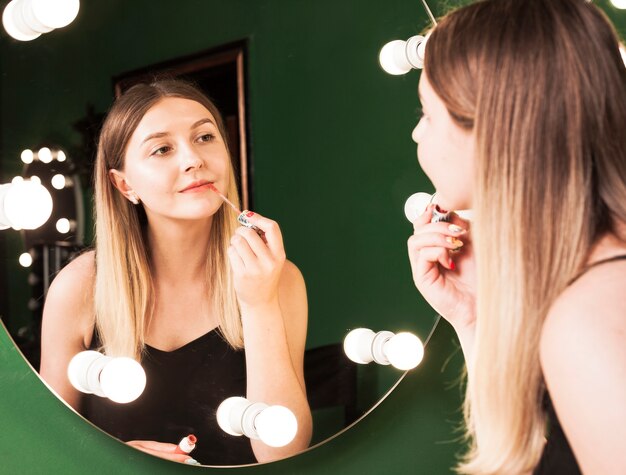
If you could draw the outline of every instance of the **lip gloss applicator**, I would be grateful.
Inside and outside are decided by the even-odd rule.
[[[196,435],[191,434],[181,439],[175,450],[175,453],[182,454],[188,454],[194,450],[197,440]]]
[[[252,224],[248,221],[247,217],[252,215],[252,212],[247,210],[241,211],[224,195],[215,187],[213,183],[209,183],[208,186],[212,191],[222,198],[223,201],[232,207],[233,210],[238,214],[237,221],[242,225],[249,228],[254,229],[264,242],[268,242],[266,240],[264,231]]]

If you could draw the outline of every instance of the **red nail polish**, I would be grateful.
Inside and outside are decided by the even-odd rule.
[[[455,265],[454,261],[450,260],[449,263],[450,261],[450,268],[451,270],[455,270],[456,269],[456,265]]]
[[[250,210],[247,214],[246,212],[246,216],[249,217],[255,216],[254,215],[255,213],[251,211]]]

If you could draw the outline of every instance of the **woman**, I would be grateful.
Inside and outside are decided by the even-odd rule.
[[[311,433],[311,419],[303,378],[303,360],[307,317],[306,294],[301,272],[286,259],[278,224],[257,214],[248,213],[248,221],[265,232],[266,243],[253,229],[237,226],[235,214],[208,185],[212,184],[233,202],[239,202],[222,119],[214,105],[198,90],[182,81],[168,80],[134,86],[115,102],[103,126],[98,147],[95,182],[96,250],[81,255],[61,271],[48,292],[43,318],[41,375],[64,400],[102,428],[143,451],[180,462],[193,458],[172,453],[180,439],[193,432],[199,441],[192,455],[207,464],[235,464],[278,459],[307,448]],[[94,396],[83,396],[71,386],[66,374],[69,361],[76,353],[90,348],[101,350],[111,356],[130,356],[142,361],[149,381],[140,399],[125,406]],[[282,448],[270,448],[259,441],[229,436],[218,428],[214,414],[220,402],[230,396],[245,396],[252,401],[287,406],[297,417],[299,431],[294,441]]]
[[[415,222],[408,246],[414,282],[425,298],[457,331],[467,364],[465,416],[469,449],[458,468],[459,473],[480,474],[561,473],[626,474],[626,305],[622,296],[626,290],[626,133],[626,73],[615,32],[600,10],[585,0],[484,0],[449,13],[433,30],[426,45],[425,64],[419,87],[424,115],[413,132],[420,164],[437,189],[438,206],[448,210],[473,208],[472,226],[454,214],[452,223],[431,223],[432,205]]]

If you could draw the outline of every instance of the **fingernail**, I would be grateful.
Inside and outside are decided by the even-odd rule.
[[[194,465],[201,465],[198,461],[192,458],[189,458],[184,461],[185,464]]]
[[[448,227],[448,229],[452,232],[456,233],[460,233],[465,232],[465,231],[466,230],[459,226],[454,224],[450,224]]]
[[[434,205],[437,212],[444,214],[446,214],[449,212],[446,210],[441,209],[438,205]]]
[[[460,240],[456,238],[449,236],[447,236],[446,239],[447,242],[454,245],[457,248],[463,246],[463,242]]]
[[[247,217],[251,217],[254,216],[255,213],[251,211],[248,211],[246,214]]]
[[[450,270],[455,270],[456,268],[456,266],[453,260],[450,259],[449,264]]]

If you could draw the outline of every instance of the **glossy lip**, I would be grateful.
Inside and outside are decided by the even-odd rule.
[[[212,183],[214,183],[206,180],[199,180],[193,182],[183,189],[179,191],[180,193],[189,192],[199,192],[204,191],[209,189],[208,185]]]

